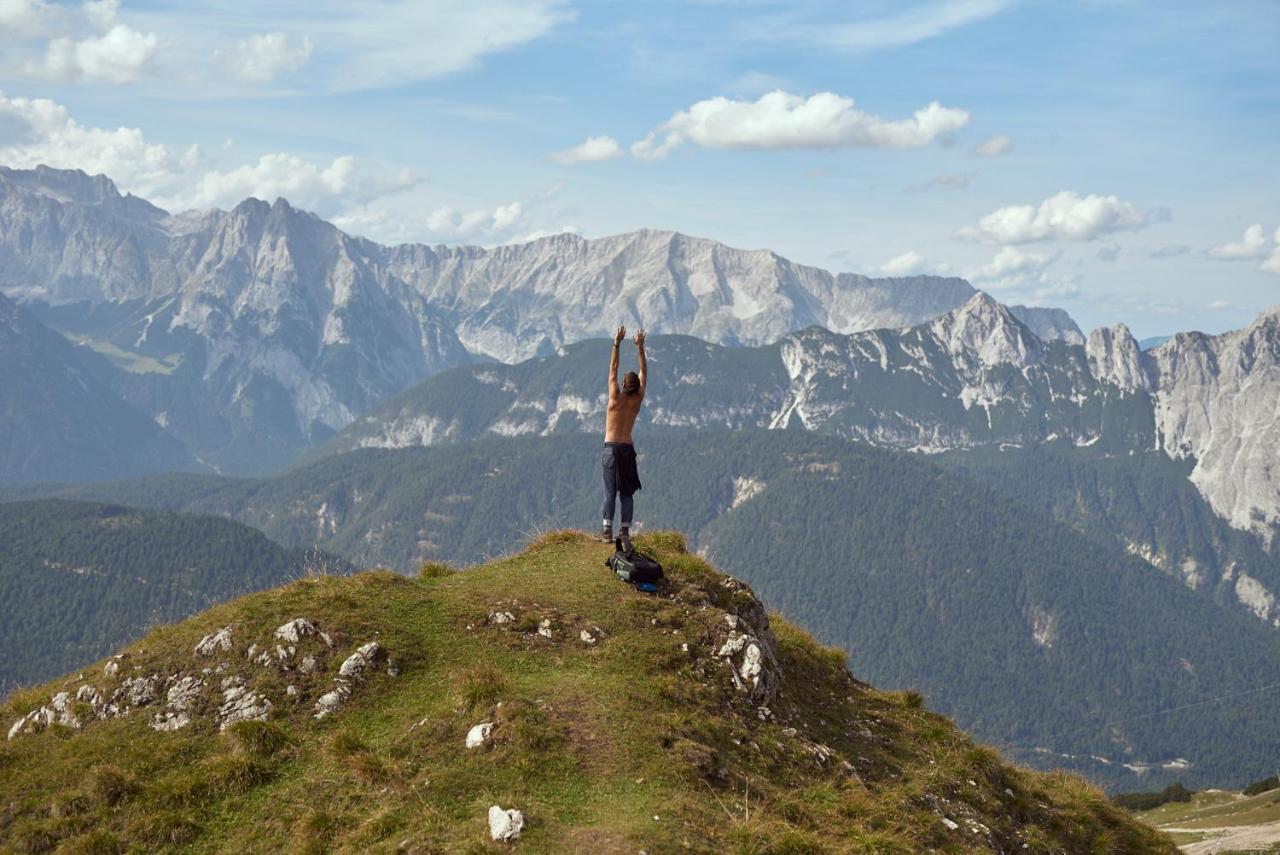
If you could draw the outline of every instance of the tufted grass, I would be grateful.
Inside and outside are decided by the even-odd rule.
[[[755,853],[970,851],[1173,852],[1167,841],[1127,818],[1080,779],[1016,769],[933,713],[918,695],[879,692],[849,676],[844,655],[773,615],[784,681],[768,722],[737,696],[710,651],[713,626],[742,598],[674,532],[638,536],[636,545],[658,556],[672,577],[666,595],[645,595],[617,581],[602,565],[610,548],[573,531],[545,533],[524,553],[462,571],[428,571],[413,579],[378,570],[344,578],[313,577],[216,607],[179,625],[159,627],[127,650],[129,673],[188,671],[213,663],[193,657],[192,646],[205,634],[230,624],[237,646],[223,658],[228,672],[256,681],[277,703],[268,722],[239,724],[220,734],[204,712],[194,725],[173,733],[153,733],[142,716],[91,723],[79,732],[48,732],[0,744],[0,851],[126,852],[361,851],[492,852],[485,814],[492,803],[522,809],[528,822],[518,850],[530,852],[718,851]],[[242,655],[246,642],[299,615],[340,636],[329,670],[294,702],[283,690],[295,675],[264,675]],[[343,656],[374,637],[397,659],[400,676],[375,673],[333,717],[313,720],[310,707]],[[0,705],[8,723],[76,680],[28,689]],[[473,751],[462,747],[467,730],[480,721],[496,722],[490,741]],[[989,838],[942,825],[943,813],[958,823],[972,817],[989,828]],[[488,626],[485,616],[499,607],[519,613],[515,627]],[[538,622],[549,615],[562,630],[552,641],[535,635]],[[594,646],[578,641],[577,626],[604,630]],[[103,684],[102,662],[83,670],[85,681]],[[808,748],[817,744],[835,752],[820,762]]]

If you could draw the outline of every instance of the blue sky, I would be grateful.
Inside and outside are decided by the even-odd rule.
[[[548,0],[341,4],[253,3],[0,0],[0,162],[21,167],[43,162],[109,174],[122,186],[172,209],[231,205],[245,196],[284,197],[377,240],[496,244],[569,229],[590,237],[641,228],[673,229],[745,247],[768,248],[802,263],[874,275],[936,272],[964,276],[1003,300],[1063,306],[1086,328],[1124,320],[1140,336],[1193,328],[1216,332],[1243,324],[1280,300],[1280,2],[1167,3],[932,0],[925,2],[575,2]]]

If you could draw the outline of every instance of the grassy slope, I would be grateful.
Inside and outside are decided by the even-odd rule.
[[[783,683],[768,723],[736,693],[705,645],[735,596],[719,575],[669,534],[645,540],[667,565],[673,583],[665,596],[642,595],[616,581],[601,565],[609,547],[565,533],[547,536],[521,554],[463,572],[412,580],[387,572],[309,579],[225,604],[177,625],[160,628],[129,649],[125,671],[168,673],[214,662],[195,658],[191,648],[205,634],[230,624],[237,640],[227,665],[278,702],[271,721],[218,733],[207,716],[175,734],[154,733],[140,716],[91,722],[78,732],[57,727],[0,744],[0,850],[114,851],[175,846],[192,851],[344,850],[481,851],[491,849],[484,815],[492,803],[524,810],[528,822],[519,848],[533,852],[571,851],[908,852],[913,851],[1172,852],[1167,843],[1111,806],[1097,789],[1074,777],[1017,770],[920,705],[919,695],[881,693],[850,678],[840,654],[775,618]],[[275,626],[301,614],[339,635],[333,658],[376,636],[403,669],[397,677],[378,672],[335,717],[316,723],[308,713],[333,671],[306,678],[249,665],[242,655],[249,640],[266,641]],[[74,680],[10,697],[3,711],[10,722]],[[491,743],[467,752],[462,740],[473,723],[498,721]],[[485,625],[485,616],[498,606],[517,612],[516,629]],[[554,616],[560,637],[549,641],[529,632],[542,616]],[[576,640],[577,629],[590,625],[606,631],[594,647]],[[834,748],[835,756],[821,764],[809,750],[817,742]],[[100,664],[85,672],[96,685],[110,689]],[[282,691],[286,680],[302,686],[295,706]]]
[[[1244,829],[1248,826],[1280,826],[1280,790],[1271,790],[1252,796],[1221,790],[1209,790],[1196,793],[1190,802],[1174,802],[1135,815],[1142,821],[1154,827],[1181,830],[1170,835],[1181,843],[1189,843],[1221,836],[1219,829]],[[1280,829],[1275,829],[1271,839],[1280,839]],[[1197,832],[1192,829],[1210,829],[1210,832]],[[1274,851],[1274,847],[1263,851]]]

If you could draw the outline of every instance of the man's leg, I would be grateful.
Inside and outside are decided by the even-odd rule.
[[[621,536],[625,538],[629,536],[629,530],[633,517],[633,496],[629,495],[621,495]]]
[[[612,528],[617,494],[616,473],[616,466],[613,459],[612,449],[606,448],[603,457],[602,464],[604,487],[604,498],[602,510],[602,539],[612,540]]]

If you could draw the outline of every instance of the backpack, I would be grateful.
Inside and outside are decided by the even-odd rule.
[[[621,538],[615,540],[615,553],[605,561],[606,566],[613,570],[622,581],[639,585],[650,585],[663,578],[662,568],[656,560],[633,549],[624,550]]]

